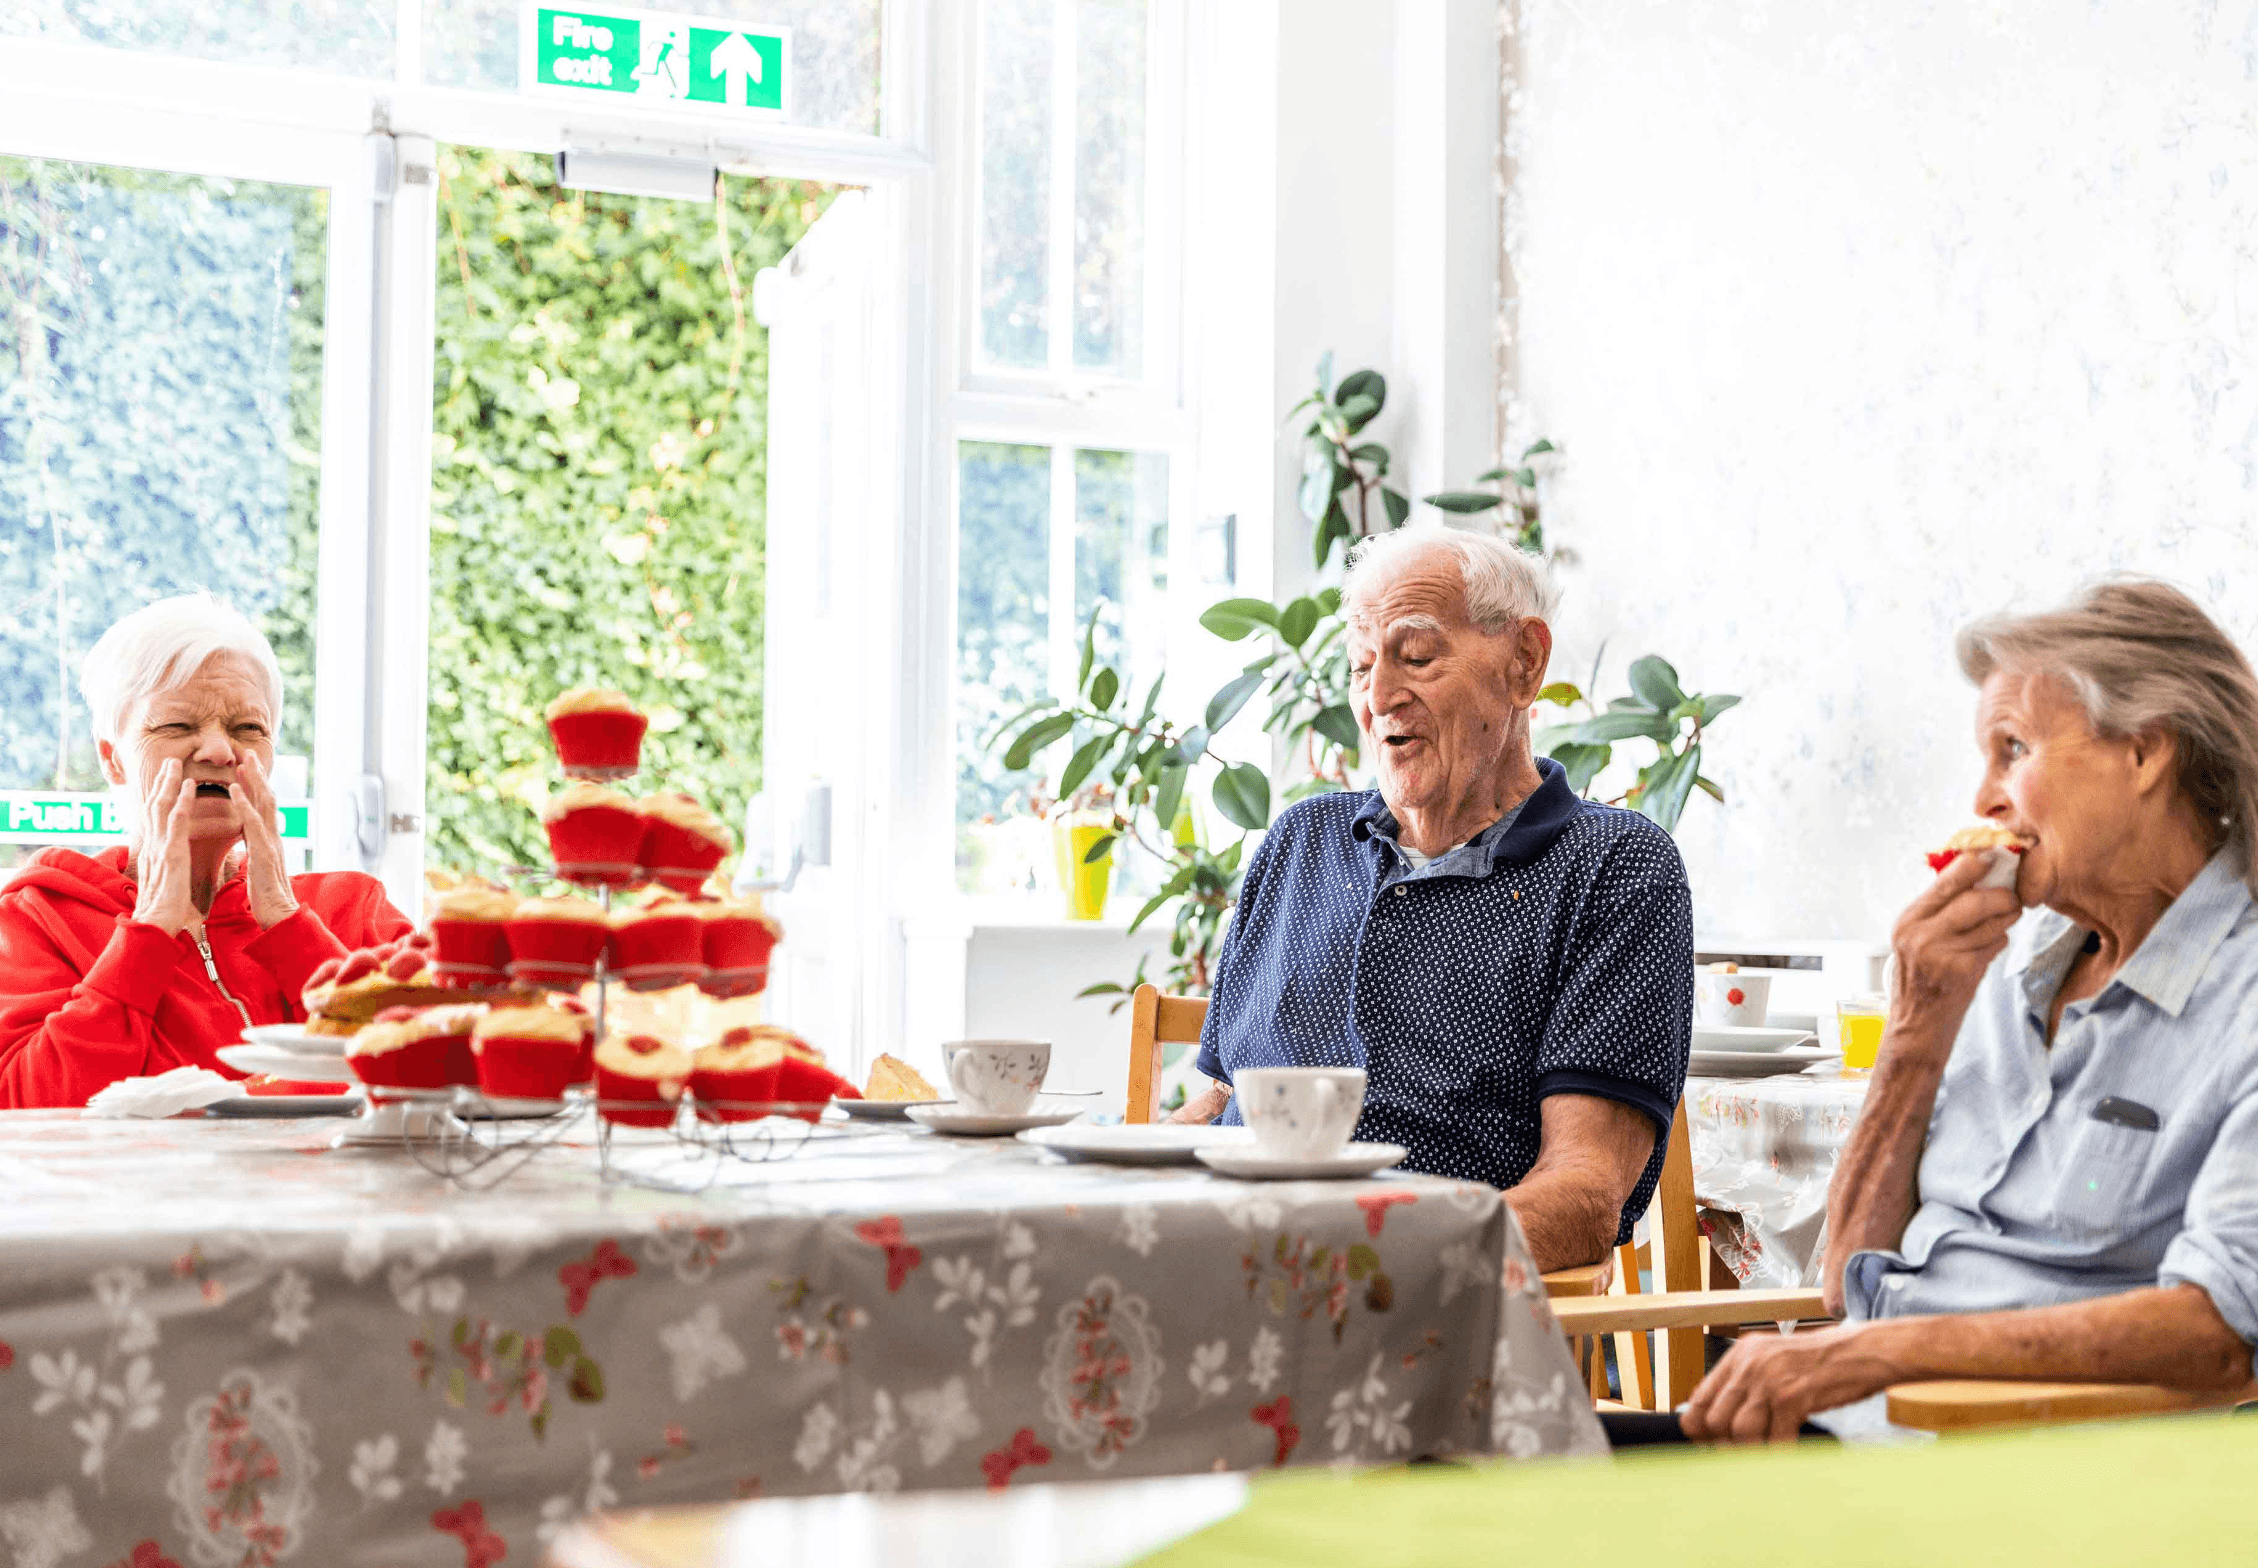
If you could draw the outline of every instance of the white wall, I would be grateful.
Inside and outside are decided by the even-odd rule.
[[[2187,586],[2239,637],[2258,632],[2258,364],[2258,10],[2247,0],[1518,0],[1522,65],[1507,128],[1519,175],[1509,199],[1508,255],[1520,284],[1517,432],[1550,435],[1567,453],[1547,496],[1549,533],[1583,557],[1568,575],[1559,669],[1579,676],[1603,639],[1615,682],[1630,656],[1668,654],[1691,684],[1748,695],[1718,730],[1708,770],[1728,788],[1725,809],[1697,798],[1681,828],[1703,929],[1876,936],[1926,875],[1919,851],[1966,817],[1976,773],[1969,693],[1950,664],[1951,631],[1979,611],[2044,603],[2106,569],[2153,571]]]

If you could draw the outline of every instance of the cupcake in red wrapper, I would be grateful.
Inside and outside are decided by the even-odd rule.
[[[606,968],[632,991],[653,991],[683,985],[698,979],[706,972],[702,954],[705,927],[696,907],[676,899],[663,899],[641,908],[618,911],[611,916]]]
[[[560,1008],[524,1007],[492,1009],[476,1022],[470,1045],[476,1062],[478,1085],[487,1095],[498,1098],[559,1099],[575,1079],[584,1048],[584,1020]]]
[[[651,1035],[608,1035],[594,1050],[594,1067],[599,1116],[608,1121],[629,1126],[666,1127],[674,1121],[680,1096],[693,1071],[690,1053]]]
[[[775,1085],[788,1033],[782,1030],[766,1026],[731,1028],[718,1041],[700,1048],[693,1056],[690,1084],[701,1117],[728,1122],[748,1121],[769,1113],[761,1107],[776,1099]]]
[[[509,951],[508,971],[511,978],[523,984],[574,991],[594,977],[596,963],[606,948],[610,930],[603,910],[590,901],[569,897],[522,900],[504,927]]]
[[[358,1080],[372,1089],[374,1099],[385,1100],[384,1089],[438,1089],[476,1082],[476,1065],[469,1046],[473,1029],[487,1008],[474,1002],[419,1010],[403,1007],[389,1009],[351,1038],[346,1050],[347,1066]]]
[[[479,882],[452,889],[438,898],[431,920],[434,974],[439,985],[458,988],[504,985],[509,954],[504,925],[520,902],[515,895]]]
[[[658,793],[638,802],[645,826],[638,854],[643,876],[685,895],[698,893],[731,849],[731,835],[720,819],[691,797],[677,793]]]
[[[774,1094],[777,1100],[807,1107],[783,1112],[813,1123],[824,1108],[833,1098],[863,1099],[860,1089],[828,1068],[822,1053],[789,1031],[776,1029],[783,1051],[777,1074]]]
[[[640,748],[649,721],[624,694],[607,689],[579,688],[561,694],[548,705],[545,715],[564,773],[570,778],[600,780],[631,776],[639,768]]]
[[[694,904],[703,926],[702,956],[707,972],[697,981],[700,990],[713,997],[726,998],[757,994],[767,987],[772,951],[784,934],[779,923],[763,914],[757,903],[725,900]]]
[[[645,835],[645,820],[633,798],[600,784],[582,781],[570,784],[544,803],[540,814],[548,835],[557,876],[566,881],[587,886],[628,887],[641,880],[637,857]]]

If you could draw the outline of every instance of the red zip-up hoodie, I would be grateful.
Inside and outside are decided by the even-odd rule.
[[[237,1001],[257,1024],[303,1020],[300,994],[313,970],[326,959],[402,936],[412,928],[373,878],[357,872],[313,873],[291,879],[299,910],[267,931],[257,925],[240,875],[221,888],[203,925],[214,979],[194,938],[131,920],[138,889],[124,871],[126,851],[120,846],[93,858],[63,849],[41,849],[0,892],[0,1108],[82,1107],[91,1095],[115,1081],[195,1064],[240,1079],[214,1052],[241,1039],[244,1023]]]

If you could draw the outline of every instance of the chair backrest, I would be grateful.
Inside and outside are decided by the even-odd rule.
[[[1649,1212],[1649,1271],[1656,1290],[1667,1292],[1699,1290],[1706,1286],[1695,1204],[1687,1111],[1682,1097],[1675,1111],[1657,1190]],[[1688,1398],[1704,1373],[1704,1333],[1698,1326],[1657,1331],[1654,1354],[1655,1385],[1664,1410],[1674,1409]],[[1638,1282],[1635,1270],[1629,1283],[1634,1290]]]
[[[1139,985],[1133,995],[1125,1120],[1130,1123],[1149,1123],[1157,1120],[1164,1045],[1198,1042],[1209,1004],[1205,998],[1163,995],[1154,984]]]

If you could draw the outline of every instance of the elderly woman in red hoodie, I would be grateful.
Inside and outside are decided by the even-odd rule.
[[[302,1019],[299,992],[323,960],[397,937],[411,929],[375,880],[358,872],[287,874],[269,776],[282,709],[282,677],[268,640],[237,611],[203,594],[160,600],[118,621],[90,651],[81,676],[103,770],[122,799],[128,844],[92,857],[55,847],[37,852],[0,893],[0,1108],[78,1106],[111,1082],[191,1063],[225,1072],[214,1051],[241,1038],[245,1025]]]

